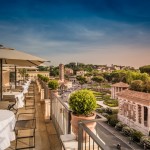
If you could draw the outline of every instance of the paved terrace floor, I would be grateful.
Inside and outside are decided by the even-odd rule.
[[[35,97],[36,96],[36,128],[35,148],[32,148],[32,150],[61,150],[61,144],[56,132],[56,131],[51,120],[45,121],[44,118],[44,103],[42,102],[40,102],[40,96],[38,92],[37,88],[37,86],[35,91],[36,93]],[[11,146],[6,150],[15,150],[15,142],[14,140],[11,144]],[[22,146],[21,144],[23,144],[27,142],[25,139],[24,141],[20,140],[22,141],[18,143],[21,145],[18,146]],[[21,109],[18,111],[20,112],[23,110]]]

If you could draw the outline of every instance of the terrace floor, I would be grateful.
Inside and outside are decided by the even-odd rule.
[[[51,120],[45,121],[44,116],[44,103],[42,102],[40,102],[40,96],[38,92],[37,87],[36,88],[36,120],[36,129],[35,136],[36,134],[35,141],[35,148],[32,148],[32,150],[61,150],[61,143]],[[14,150],[15,148],[15,142],[14,140],[11,144],[11,146],[6,150]],[[26,144],[28,142],[25,138],[24,142],[22,139],[20,143],[19,141],[19,146],[23,146],[23,144]],[[18,111],[20,112],[23,110],[21,109]]]

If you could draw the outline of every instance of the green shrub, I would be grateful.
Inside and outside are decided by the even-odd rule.
[[[103,115],[106,119],[107,117],[107,120],[111,117],[110,116],[108,113],[102,113],[102,117]],[[108,122],[109,121],[107,121],[107,122]]]
[[[106,110],[102,107],[99,108],[95,110],[99,113],[104,113],[105,111]]]
[[[106,108],[105,109],[105,113],[109,113],[107,114],[112,115],[112,109],[108,107]]]
[[[79,90],[71,94],[69,101],[69,105],[74,114],[79,115],[89,115],[91,114],[93,110],[95,110],[97,105],[96,103],[96,99],[94,95],[91,91],[87,90]]]
[[[143,135],[140,131],[138,131],[134,130],[134,131],[131,135],[131,136],[133,140],[133,141],[140,142],[140,140]]]
[[[108,118],[108,122],[111,126],[115,127],[118,122],[119,122],[117,118],[117,115],[110,115]]]
[[[122,128],[125,126],[127,126],[121,122],[118,122],[115,127],[116,129],[117,130],[122,131]]]
[[[118,109],[112,109],[112,114],[118,114]]]
[[[37,77],[41,79],[42,77],[42,75],[41,74],[36,75],[39,76]]]
[[[148,136],[142,136],[140,140],[140,142],[143,146],[145,144],[147,148],[150,148],[150,137]]]
[[[47,83],[49,81],[49,77],[47,77],[43,76],[42,80]]]
[[[108,100],[104,100],[103,104],[104,102],[104,104],[109,106],[112,107],[117,107],[118,105],[118,100],[110,99]]]
[[[109,100],[110,99],[110,95],[104,95],[102,96],[103,100]]]
[[[131,136],[133,134],[134,130],[135,129],[133,129],[128,126],[126,126],[122,128],[122,130],[124,134],[124,135],[129,136]]]
[[[54,90],[58,89],[59,85],[57,80],[50,80],[48,83],[48,87],[53,90]]]

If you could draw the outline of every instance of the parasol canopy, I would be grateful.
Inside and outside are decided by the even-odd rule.
[[[15,50],[15,49],[3,47],[4,46],[0,45],[0,100],[2,100],[2,65],[5,64],[12,64],[22,66],[37,66],[44,62],[45,62],[47,61],[39,57],[34,56],[30,54]]]

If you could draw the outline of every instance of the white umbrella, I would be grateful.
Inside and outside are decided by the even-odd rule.
[[[43,59],[29,54],[15,50],[16,49],[6,48],[1,45],[0,46],[0,100],[2,100],[2,65],[5,64],[12,64],[22,66],[37,66],[46,61],[46,60]]]

